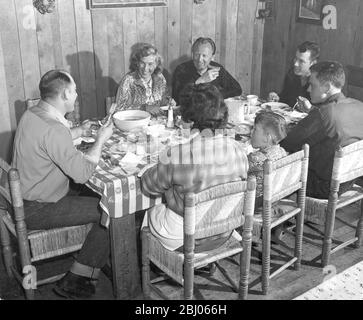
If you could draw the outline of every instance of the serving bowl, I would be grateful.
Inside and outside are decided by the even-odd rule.
[[[137,128],[146,127],[149,123],[151,116],[151,114],[145,111],[139,110],[122,110],[124,111],[119,111],[114,114],[113,117],[114,122],[117,128],[123,131],[130,131]]]

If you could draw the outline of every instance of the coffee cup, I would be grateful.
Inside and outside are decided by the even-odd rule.
[[[247,101],[250,106],[255,106],[257,104],[258,100],[258,96],[256,95],[247,95]]]

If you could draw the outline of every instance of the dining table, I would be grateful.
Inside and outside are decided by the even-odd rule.
[[[143,193],[141,183],[141,175],[150,167],[156,164],[161,150],[175,144],[184,143],[194,137],[183,135],[180,128],[165,129],[166,116],[154,120],[147,129],[156,128],[162,131],[161,135],[156,134],[150,130],[135,132],[126,132],[115,128],[114,132],[110,139],[104,144],[100,161],[94,173],[85,185],[101,196],[100,205],[102,211],[101,224],[108,228],[110,232],[112,279],[114,294],[117,299],[132,299],[141,294],[140,268],[138,254],[135,224],[135,213],[142,210],[146,210],[162,202],[162,197],[151,196]],[[245,116],[243,121],[229,121],[230,127],[235,138],[248,145],[248,128],[252,128],[254,118],[256,113],[263,109],[260,105],[249,109],[249,114]],[[154,150],[150,150],[151,140],[156,137],[158,142]],[[276,105],[275,111],[282,112],[288,115],[287,109],[279,110]],[[298,114],[296,119],[302,118],[306,115]],[[227,135],[232,135],[229,129]],[[241,133],[242,139],[237,138]],[[296,112],[290,109],[289,113]],[[246,130],[241,132],[241,128]]]

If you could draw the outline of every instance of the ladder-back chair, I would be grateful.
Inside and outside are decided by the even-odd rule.
[[[329,199],[318,199],[310,197],[306,197],[306,207],[305,215],[306,221],[310,221],[319,224],[325,224],[321,263],[324,268],[329,264],[331,254],[354,243],[356,248],[362,246],[363,236],[363,188],[355,184],[350,190],[338,196],[338,192],[341,184],[345,182],[351,181],[363,176],[363,141],[358,141],[347,146],[338,148],[335,153],[330,188]],[[336,210],[358,201],[360,201],[361,209],[358,223],[356,227],[342,220],[342,222],[351,227],[356,229],[355,237],[341,243],[337,246],[332,248],[334,226],[336,215]]]
[[[151,233],[149,227],[143,227],[142,232],[142,286],[145,297],[149,297],[151,288],[162,297],[168,299],[154,284],[159,279],[150,282],[150,261],[163,271],[168,276],[184,287],[184,299],[193,299],[194,275],[194,270],[205,266],[218,260],[240,253],[240,281],[238,286],[232,280],[227,278],[232,284],[234,290],[238,292],[240,299],[247,299],[252,237],[252,230],[256,182],[253,176],[248,181],[236,181],[215,186],[195,194],[191,193],[185,194],[184,205],[184,241],[183,252],[171,251],[165,248]],[[242,241],[238,241],[232,236],[222,245],[215,249],[194,254],[195,240],[204,238],[235,230],[243,225]]]
[[[301,151],[289,155],[276,161],[266,160],[264,163],[264,178],[263,201],[262,215],[255,215],[254,220],[254,228],[262,229],[262,291],[265,296],[268,292],[269,280],[274,277],[293,264],[296,271],[300,268],[302,256],[302,243],[304,216],[304,211],[306,192],[306,186],[308,169],[309,151],[309,145],[304,145]],[[296,229],[294,254],[289,261],[284,264],[270,275],[271,233],[272,229],[282,225],[285,222],[294,217],[296,218]],[[283,214],[279,214],[273,215],[273,206],[286,205]],[[297,191],[297,200],[295,204],[293,201],[284,201],[283,199]]]
[[[27,299],[34,299],[34,290],[38,286],[56,281],[61,278],[64,274],[57,275],[44,279],[39,280],[37,273],[31,270],[36,270],[36,263],[40,261],[78,251],[82,246],[88,233],[93,224],[43,230],[28,231],[25,222],[25,217],[18,170],[14,168],[0,158],[0,228],[1,244],[5,267],[9,277],[15,276],[16,280],[22,285]],[[13,239],[15,239],[17,249],[14,255],[13,248]],[[21,260],[19,264],[17,260]]]

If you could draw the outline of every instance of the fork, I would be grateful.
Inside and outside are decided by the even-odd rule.
[[[296,102],[292,109],[292,111],[294,111],[297,105],[298,106],[299,105],[299,101],[300,100],[296,99]]]

